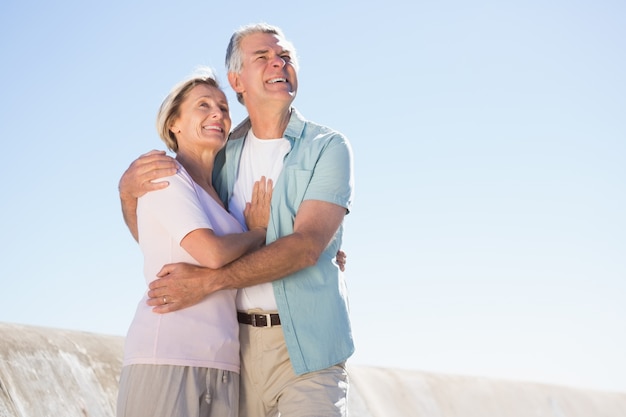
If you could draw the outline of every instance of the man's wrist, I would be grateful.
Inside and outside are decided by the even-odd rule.
[[[124,210],[129,210],[133,212],[135,211],[138,203],[138,198],[130,193],[124,192],[120,190],[119,194],[120,200],[121,203]]]
[[[205,293],[213,293],[217,291],[230,289],[234,289],[230,284],[228,277],[229,275],[229,270],[232,263],[224,266],[218,269],[208,269],[208,273],[205,274],[204,286],[205,288]]]

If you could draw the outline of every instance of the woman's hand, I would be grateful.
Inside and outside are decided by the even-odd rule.
[[[266,230],[269,222],[270,206],[273,189],[273,183],[271,179],[266,180],[266,177],[262,176],[260,180],[254,183],[251,201],[246,203],[246,207],[244,210],[244,215],[248,229],[251,230],[261,228]]]

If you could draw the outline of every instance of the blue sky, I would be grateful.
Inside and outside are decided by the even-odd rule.
[[[357,189],[354,209],[346,220],[345,249],[348,253],[348,280],[357,350],[351,362],[358,364],[551,383],[596,389],[626,391],[626,118],[626,4],[616,1],[411,2],[325,1],[277,5],[244,1],[236,6],[197,1],[5,1],[0,6],[0,116],[4,130],[3,193],[0,221],[3,295],[0,321],[123,335],[143,290],[141,254],[121,220],[116,182],[133,159],[151,149],[164,149],[153,127],[157,108],[170,87],[199,65],[213,66],[226,87],[223,56],[230,33],[240,25],[261,20],[281,26],[298,49],[301,65],[299,90],[295,105],[306,117],[346,133],[354,148]],[[234,122],[240,121],[245,113],[227,86]]]

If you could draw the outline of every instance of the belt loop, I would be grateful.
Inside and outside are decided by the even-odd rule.
[[[267,313],[269,314],[265,314],[266,320],[266,326],[268,327],[272,327],[271,316],[271,314]]]

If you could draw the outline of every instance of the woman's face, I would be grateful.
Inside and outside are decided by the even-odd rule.
[[[180,106],[180,116],[175,120],[170,129],[176,136],[178,143],[179,149],[199,147],[215,147],[219,150],[225,145],[231,126],[231,122],[228,104],[225,94],[218,88],[201,84],[190,90]]]

